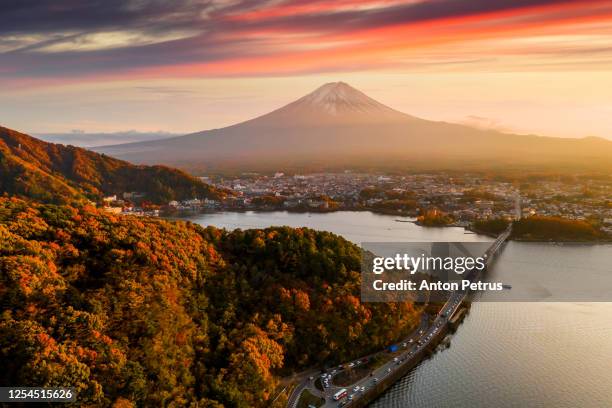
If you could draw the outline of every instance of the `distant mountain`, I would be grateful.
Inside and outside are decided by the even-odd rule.
[[[66,133],[49,133],[33,134],[32,136],[47,142],[54,143],[59,143],[67,145],[72,145],[80,147],[92,147],[105,145],[129,143],[163,139],[179,136],[179,135],[166,132],[144,132],[130,131],[107,133],[93,133],[77,131]]]
[[[136,163],[161,163],[174,165],[192,170],[221,168],[272,169],[279,166],[336,167],[341,166],[445,169],[450,168],[500,168],[603,169],[612,166],[612,142],[596,138],[572,139],[507,134],[496,131],[478,129],[463,125],[424,120],[399,112],[384,105],[342,82],[326,84],[294,102],[263,116],[231,126],[167,139],[103,147],[95,150]]]
[[[138,166],[81,148],[48,143],[10,129],[0,127],[0,194],[5,193],[51,202],[65,202],[86,199],[97,200],[103,196],[133,191],[146,192],[146,199],[152,202],[161,203],[174,199],[184,199],[198,197],[213,197],[218,194],[214,189],[182,171],[162,166]]]

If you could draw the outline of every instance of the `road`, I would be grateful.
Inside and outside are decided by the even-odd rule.
[[[325,399],[324,408],[339,407],[350,407],[371,388],[401,367],[407,364],[416,364],[416,360],[421,358],[422,352],[435,346],[434,342],[438,340],[437,335],[452,318],[471,291],[461,289],[451,293],[447,301],[435,317],[432,323],[428,325],[429,317],[424,315],[418,328],[405,340],[397,344],[399,352],[394,358],[374,370],[367,376],[346,387],[337,386],[333,384],[333,377],[339,374],[347,364],[354,366],[362,363],[365,357],[329,369],[317,376],[311,376],[300,383],[292,393],[288,401],[288,408],[296,408],[301,392],[306,388],[313,394]],[[486,259],[485,263],[487,268],[493,260],[494,256],[511,234],[512,223],[506,230],[496,238],[483,255]],[[465,278],[473,282],[478,279],[482,271],[474,269],[466,274]],[[327,376],[329,385],[322,391],[314,384],[319,378],[322,384]],[[333,397],[335,393],[343,389],[347,389],[347,396],[335,401]]]

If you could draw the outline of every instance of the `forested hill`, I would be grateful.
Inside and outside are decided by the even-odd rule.
[[[221,193],[197,179],[179,170],[161,166],[138,166],[81,148],[45,142],[16,131],[0,127],[0,194],[5,193],[21,196],[44,202],[69,202],[86,198],[95,201],[103,196],[135,191],[146,193],[146,199],[154,203],[165,203],[174,199],[207,198],[216,197]]]
[[[159,219],[109,215],[89,206],[39,204],[0,196],[0,380],[2,384],[76,387],[80,405],[129,407],[146,406],[269,407],[281,375],[318,364],[340,362],[379,349],[402,337],[418,320],[418,314],[411,303],[360,303],[359,247],[333,234],[305,229],[277,228],[229,232],[182,222],[170,222]]]

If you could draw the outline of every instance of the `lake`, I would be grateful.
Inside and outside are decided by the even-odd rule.
[[[318,230],[326,230],[340,235],[357,244],[364,242],[402,242],[471,241],[493,241],[490,237],[475,234],[467,232],[462,228],[455,227],[441,228],[423,228],[411,222],[397,222],[396,220],[410,221],[410,218],[376,214],[369,212],[343,211],[324,213],[291,213],[283,211],[263,212],[248,211],[246,212],[224,212],[196,214],[179,219],[186,219],[201,225],[213,225],[220,228],[237,229],[265,228],[271,226],[307,227]]]
[[[464,322],[452,338],[450,348],[437,353],[399,381],[370,406],[375,408],[516,407],[612,407],[612,303],[576,301],[569,302],[481,302],[474,302]],[[543,299],[559,297],[577,300],[612,299],[608,292],[612,286],[612,245],[561,245],[509,242],[489,272],[491,280],[500,279],[513,285],[526,285],[535,298]],[[492,238],[466,232],[461,228],[425,228],[411,223],[394,221],[399,217],[362,212],[304,213],[271,212],[222,212],[185,217],[198,224],[233,229],[261,228],[279,225],[310,228],[334,232],[358,244],[362,242],[409,242],[458,241],[471,242],[488,241]]]

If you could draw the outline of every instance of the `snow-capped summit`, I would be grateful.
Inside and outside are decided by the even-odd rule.
[[[343,82],[326,83],[314,91],[295,102],[296,105],[308,105],[322,109],[331,114],[339,114],[343,112],[384,112],[392,109],[381,104],[354,88]]]
[[[383,120],[388,120],[392,117],[403,120],[407,119],[408,115],[396,111],[380,103],[344,82],[332,82],[323,85],[312,92],[290,104],[270,114],[276,116],[288,115],[308,120],[319,120],[324,121],[328,120],[339,121],[357,122]]]
[[[377,110],[385,107],[363,93],[343,82],[326,83],[314,91],[298,100],[295,104],[306,104],[319,107],[327,111],[332,114],[336,114],[343,110],[363,111],[372,110]]]

